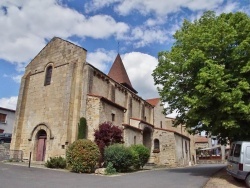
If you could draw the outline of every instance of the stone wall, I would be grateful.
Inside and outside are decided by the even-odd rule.
[[[36,147],[36,132],[44,127],[47,134],[46,147],[46,156],[45,160],[52,156],[59,155],[65,155],[65,144],[70,143],[76,139],[76,130],[80,115],[80,104],[82,88],[81,78],[83,77],[83,66],[86,60],[86,51],[81,48],[63,40],[56,38],[54,38],[30,63],[26,68],[24,76],[22,80],[17,108],[17,119],[13,133],[13,138],[10,149],[23,150],[24,154],[24,158],[28,158],[30,152],[32,152],[32,159],[35,160],[34,148]],[[52,77],[49,85],[44,85],[46,70],[48,66],[52,66]]]
[[[208,142],[200,143],[196,142],[195,145],[195,149],[204,148],[208,148],[209,146]]]
[[[175,134],[176,148],[176,161],[179,166],[185,166],[189,164],[190,158],[190,141],[184,137],[177,134]]]
[[[141,132],[142,131],[136,130],[132,129],[134,128],[129,128],[125,127],[123,133],[125,145],[128,146],[136,144],[143,144],[142,138],[143,139]]]
[[[155,127],[162,128],[166,129],[167,128],[165,120],[166,119],[162,112],[163,112],[163,105],[162,107],[160,100],[159,102],[154,108],[154,121],[153,123]]]
[[[175,141],[174,134],[173,132],[164,131],[164,130],[155,129],[154,132],[152,142],[152,147],[153,145],[151,152],[153,154],[151,154],[154,159],[154,163],[159,165],[176,166],[176,155],[175,151],[176,149],[176,145]],[[154,148],[153,143],[154,145],[154,139],[159,139],[160,147],[160,151],[158,152],[154,152]]]

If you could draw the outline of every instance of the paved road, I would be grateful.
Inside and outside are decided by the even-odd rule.
[[[6,164],[0,163],[0,187],[3,188],[74,188],[183,188],[197,188],[202,187],[206,183],[210,176],[226,165],[201,165],[193,167],[171,169],[151,170],[146,170],[141,172],[131,173],[115,176],[104,176],[88,174],[78,174],[69,172],[46,169],[20,166]]]

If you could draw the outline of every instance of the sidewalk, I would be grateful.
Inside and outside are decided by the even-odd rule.
[[[226,169],[227,168],[224,168],[218,172],[212,177],[209,180],[203,188],[246,188],[245,182],[243,181],[237,181],[231,176],[227,174]]]

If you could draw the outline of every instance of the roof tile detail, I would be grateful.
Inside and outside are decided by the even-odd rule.
[[[151,99],[147,99],[146,101],[153,106],[155,106],[159,103],[160,99],[161,98],[155,98]]]
[[[120,54],[117,54],[117,56],[108,74],[108,76],[117,82],[123,85],[134,92],[135,93],[137,93],[137,91],[133,88],[127,73],[123,63],[121,59]]]

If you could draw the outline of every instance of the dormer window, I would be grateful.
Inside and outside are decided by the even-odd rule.
[[[52,73],[52,69],[53,69],[51,65],[47,67],[46,72],[44,85],[47,86],[45,85],[50,85],[51,83]]]

